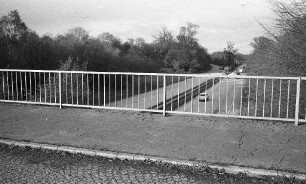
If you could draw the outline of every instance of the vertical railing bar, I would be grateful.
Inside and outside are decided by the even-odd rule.
[[[166,85],[166,75],[163,75],[163,116],[166,116],[166,99],[167,99],[166,95],[167,91],[165,90],[167,90]]]
[[[23,101],[24,100],[23,89],[23,83],[22,72],[20,72],[20,76],[21,86],[21,92],[20,90],[21,94],[21,100]]]
[[[54,73],[54,89],[55,99],[55,103],[57,103],[57,96],[56,83],[56,73]],[[35,79],[35,84],[36,84],[36,80]],[[60,74],[59,72],[59,76],[60,78]],[[35,85],[35,89],[36,89],[36,87]],[[35,94],[36,94],[36,92],[35,90]],[[61,98],[61,96],[58,97]],[[35,75],[36,77],[36,74]],[[36,98],[36,97],[35,96],[35,98]]]
[[[3,93],[4,101],[6,98],[5,92],[6,94],[5,89],[5,80],[4,73],[2,70],[1,74],[2,72],[2,79],[3,89]],[[17,75],[17,72],[16,73]]]
[[[295,126],[298,126],[299,122],[299,113],[300,103],[299,105],[300,99],[300,90],[301,78],[300,76],[297,80],[296,92],[296,96],[295,111]]]
[[[5,81],[3,71],[1,71],[2,77],[2,88],[4,101],[6,99],[5,96],[5,88],[4,79]],[[16,73],[17,75],[17,72]]]
[[[222,81],[220,76],[219,81],[219,114],[221,114],[221,89]]]
[[[134,75],[132,75],[132,110],[134,107]]]
[[[201,88],[200,90],[201,86],[201,81],[200,83],[201,78],[199,76],[198,78],[198,98],[197,102],[198,106],[198,114],[200,111],[200,98]]]
[[[7,70],[7,86],[8,96],[8,100],[10,100],[10,95],[9,82],[9,74]]]
[[[111,107],[111,76],[109,73],[109,107]]]
[[[228,110],[227,112],[228,106],[228,84],[229,78],[227,78],[226,91],[226,101],[225,99],[226,103],[226,112],[224,113],[228,114]]]
[[[249,77],[248,84],[248,115],[249,117],[250,107],[250,79]]]
[[[70,76],[71,78],[71,104],[73,104],[73,76],[72,72]]]
[[[177,90],[178,94],[177,97],[178,95],[178,103],[177,108],[179,112],[180,102],[180,76],[178,76],[178,83],[177,81],[178,85],[178,92]]]
[[[286,118],[290,117],[289,116],[289,106],[290,92],[290,80],[288,80],[288,88],[287,101],[287,107]]]
[[[84,102],[84,74],[83,72],[81,77],[82,79],[82,95],[81,93],[82,97],[82,105],[86,104]]]
[[[10,92],[9,79],[9,73],[7,70],[7,86],[8,96],[8,100],[10,100]]]
[[[152,100],[153,96],[153,88],[152,90],[153,86],[152,88],[153,82],[153,75],[150,75],[150,82],[151,86],[149,87],[151,87],[150,92],[151,90],[151,95],[150,104],[151,110],[153,107],[153,98]]]
[[[50,104],[52,101],[52,94],[51,81],[51,75],[49,71],[49,83],[50,97]]]
[[[12,98],[14,101],[14,94],[13,85],[14,87],[13,80],[13,71],[11,71],[11,85],[12,89],[11,87],[12,93]]]
[[[281,103],[282,87],[282,79],[280,79],[280,88],[279,101],[279,108],[278,117],[280,117]]]
[[[212,89],[212,115],[214,112],[214,78],[213,76]]]
[[[39,101],[42,102],[41,97],[42,99],[41,95],[42,97],[41,91],[42,87],[41,89],[41,79],[39,78],[41,78],[40,74],[41,72],[38,73],[39,81],[38,80],[39,84]],[[36,80],[35,82],[35,102],[36,100]],[[36,73],[35,75],[35,81],[36,79]]]
[[[187,77],[185,77],[185,82],[184,80],[185,85],[184,89],[185,93],[184,102],[184,113],[186,111],[186,107],[187,97],[186,90],[187,92]]]
[[[258,79],[259,80],[257,77],[256,82],[256,92],[255,96],[256,94],[255,99],[256,99],[255,102],[255,117],[257,117],[257,106],[258,102],[257,104],[258,94],[258,81],[259,83]]]
[[[273,90],[274,86],[274,81],[272,78],[272,91],[271,98],[270,111],[270,117],[272,117],[273,113],[272,114],[273,110],[272,112],[273,108],[273,99],[274,95],[273,97],[274,88]]]
[[[86,75],[88,74],[82,73],[82,104],[85,105],[87,104],[86,100],[87,102],[87,96],[86,98],[87,94],[87,85],[86,81],[88,76]],[[86,96],[85,94],[86,92]]]
[[[115,108],[117,105],[117,82],[116,84],[117,77],[116,76],[118,75],[114,74],[115,82],[115,88],[114,86],[115,92]]]
[[[144,97],[144,108],[142,109],[146,109],[146,96],[147,86],[146,82],[147,84],[146,79],[146,74],[144,77],[145,82],[144,86],[145,84]]]
[[[100,91],[100,74],[98,74],[98,106],[101,106],[101,102],[100,99],[101,101],[100,97],[101,99],[100,94],[101,96]]]
[[[58,73],[59,77],[59,99],[60,109],[62,109],[62,77],[61,72]]]
[[[42,92],[40,91],[42,91],[41,78],[41,72],[39,72],[39,80],[40,94],[40,102],[42,102]]]
[[[90,105],[90,101],[89,92],[90,94],[89,87],[89,75],[88,72],[86,76],[88,77],[86,77],[87,79],[86,83],[87,87],[87,105]]]
[[[235,114],[235,105],[236,91],[236,78],[234,78],[234,89],[233,93],[234,91],[233,98],[233,114]]]
[[[266,84],[266,79],[264,79],[264,95],[263,108],[263,116],[262,114],[263,118],[265,114],[265,98]]]
[[[105,77],[106,79],[106,74],[103,74],[103,96],[104,100],[103,98],[104,105],[103,105],[105,108],[106,104],[106,81]]]
[[[18,92],[19,94],[18,89],[18,72],[16,70],[16,93],[17,97],[16,95],[17,99],[18,102],[19,98]]]
[[[35,93],[35,96],[34,94],[35,98],[35,102],[37,102],[37,93],[36,95],[37,91],[37,86],[36,85],[37,81],[36,77],[37,78],[36,76],[36,72],[34,72],[34,85],[35,91],[34,89]],[[18,88],[17,90],[17,95],[18,93]],[[17,74],[17,72],[15,73]],[[17,75],[15,76],[17,77]]]
[[[195,78],[191,77],[192,82],[191,91],[191,112],[193,112],[193,88],[194,84],[193,79]]]
[[[79,77],[79,75],[80,74],[76,73],[76,92],[77,94],[76,95],[77,105],[79,105],[79,99],[78,101],[79,97],[79,92],[78,87],[79,89],[79,83],[78,85],[79,81],[78,77],[79,79],[78,75]]]
[[[93,92],[92,90],[93,94],[93,107],[95,104],[95,92],[94,94],[95,90],[95,84],[94,77],[95,79],[95,74],[92,74],[93,80]]]
[[[206,79],[205,82],[206,80],[205,85],[205,91],[207,94],[207,89],[208,85],[207,87],[208,83],[208,80],[210,80],[206,77],[204,78]],[[207,106],[207,100],[205,100],[205,112],[206,114]]]
[[[121,93],[120,91],[121,99],[121,109],[123,106],[123,96],[122,98],[123,92],[123,85],[122,87],[123,83],[123,76],[121,73]]]
[[[129,99],[128,94],[128,88],[129,90],[128,85],[128,75],[126,75],[126,108],[128,108],[128,97]]]
[[[81,87],[80,91],[81,95],[80,102],[81,100],[80,104],[84,105],[84,75],[85,74],[81,73],[81,78],[80,76],[81,80],[80,78],[81,82],[80,83]]]
[[[138,80],[138,110],[140,107],[140,75],[137,76]]]
[[[171,76],[171,111],[173,111],[173,76]]]
[[[157,74],[156,78],[157,76],[157,109],[158,111],[159,97],[159,78]]]
[[[65,73],[65,89],[66,99],[65,103],[68,104],[68,91],[67,82],[68,84],[67,77],[68,79],[67,75],[69,74]]]
[[[19,72],[20,88],[20,98],[22,102],[23,100],[23,86],[22,81],[23,83],[22,78],[22,72]]]
[[[31,74],[32,76],[32,72],[29,72],[30,88],[30,101],[32,101],[32,83],[31,80],[32,82]]]
[[[22,76],[22,72],[19,72],[19,76],[20,86],[20,100],[23,101],[24,100],[23,95],[23,85],[22,81],[23,83]],[[5,79],[3,77],[3,81],[5,84],[5,80],[4,82]],[[17,71],[16,73],[18,73]],[[18,75],[17,76],[18,78]],[[5,91],[5,88],[4,89]],[[4,94],[5,96],[5,93]]]
[[[26,97],[26,101],[28,101],[27,96],[28,96],[27,93],[28,93],[27,90],[27,72],[25,72],[25,86],[26,94],[25,92]]]
[[[240,117],[242,114],[242,101],[243,91],[243,87],[244,86],[240,85],[241,90],[241,94],[240,105]],[[242,80],[241,78],[240,80]],[[241,84],[241,83],[240,82],[240,84]]]
[[[45,104],[47,101],[47,95],[46,82],[46,73],[44,72],[43,71],[44,75],[44,91],[45,95],[44,93]]]
[[[21,85],[21,91],[20,89],[21,94],[20,95],[22,96],[20,97],[23,102],[24,98],[25,95],[24,94],[25,88],[24,90],[23,80],[22,73],[24,72],[19,72],[20,76],[19,75],[20,79],[19,77]],[[8,97],[9,99],[9,96]]]

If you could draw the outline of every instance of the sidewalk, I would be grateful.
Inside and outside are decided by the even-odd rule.
[[[278,170],[302,173],[306,173],[306,124],[295,127],[293,123],[260,121],[254,120],[243,120],[231,118],[222,118],[198,116],[186,116],[172,115],[167,117],[157,114],[123,111],[111,110],[101,110],[70,108],[65,108],[61,110],[57,107],[10,104],[0,103],[0,138],[6,138],[16,140],[25,140],[35,142],[56,144],[121,152],[142,154],[176,159],[202,161],[210,163],[216,163]]]

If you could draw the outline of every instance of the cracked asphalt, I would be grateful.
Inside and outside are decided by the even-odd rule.
[[[71,146],[148,155],[177,159],[200,161],[210,163],[218,163],[295,172],[306,173],[306,124],[297,126],[292,123],[272,121],[244,120],[240,119],[197,116],[188,116],[170,115],[164,118],[161,114],[108,110],[100,110],[69,108],[60,109],[56,107],[10,104],[0,103],[0,137],[11,139]]]

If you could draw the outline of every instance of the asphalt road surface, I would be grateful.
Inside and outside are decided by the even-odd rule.
[[[174,110],[178,108],[178,105],[176,101],[178,101],[178,95],[179,97],[179,104],[182,105],[185,100],[187,104],[191,99],[189,93],[189,92],[194,91],[199,85],[204,86],[206,82],[211,80],[213,78],[209,77],[195,77],[189,78],[185,77],[181,77],[179,82],[172,82],[172,76],[167,77],[168,84],[166,88],[167,110]],[[138,94],[137,90],[134,91],[134,95],[127,98],[123,98],[121,101],[120,95],[116,101],[112,101],[111,103],[107,103],[106,106],[111,107],[133,108],[134,109],[152,109],[161,110],[163,107],[162,103],[164,98],[163,95],[163,88],[161,84],[158,89],[150,90],[150,77],[148,77],[148,80],[146,92]],[[136,78],[134,85],[137,85],[137,80]],[[120,89],[116,93],[121,93]],[[216,75],[214,74],[205,74],[208,75]],[[130,94],[133,92],[129,91],[128,93]],[[124,90],[123,94],[127,92]],[[185,99],[185,92],[187,96]]]
[[[210,89],[204,90],[200,89],[201,92],[207,92],[209,97],[208,101],[199,101],[199,95],[194,96],[194,98],[184,105],[179,108],[179,111],[188,112],[199,113],[220,114],[224,114],[239,115],[240,113],[241,102],[241,98],[243,94],[243,87],[245,83],[245,79],[221,78],[215,78],[215,80],[219,81],[209,88]],[[229,75],[235,75],[234,73]]]
[[[242,90],[245,83],[245,79],[240,79],[226,78],[226,76],[212,77],[216,74],[209,74],[212,76],[205,77],[195,77],[189,78],[181,77],[182,81],[168,84],[166,90],[166,111],[174,111],[198,113],[219,114],[224,114],[239,115],[241,108],[241,98],[243,94]],[[126,99],[118,99],[115,103],[114,101],[105,106],[139,109],[148,109],[163,110],[163,88],[159,88],[154,90],[148,90],[144,93],[139,94],[134,90],[135,95]],[[203,92],[207,92],[209,96],[209,100],[205,101],[199,101],[199,94]],[[166,79],[171,82],[171,76]],[[231,73],[230,76],[237,74]]]

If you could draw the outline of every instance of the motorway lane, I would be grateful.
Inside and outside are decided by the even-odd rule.
[[[184,97],[186,91],[186,96],[189,91],[193,91],[190,89],[196,89],[200,85],[204,86],[206,82],[212,78],[210,77],[194,77],[190,78],[180,77],[182,81],[175,83],[171,84],[172,77],[167,77],[167,81],[171,83],[166,88],[167,106],[167,110],[173,110],[178,109],[178,105],[180,107],[185,100],[187,104],[192,98]],[[162,86],[159,88],[154,90],[150,90],[150,82],[147,83],[147,88],[146,92],[138,95],[137,91],[134,92],[135,96],[124,99],[121,100],[120,96],[116,101],[111,102],[110,104],[106,104],[106,106],[113,107],[131,108],[136,109],[148,109],[163,110],[163,90]],[[216,75],[212,73],[207,75]],[[135,81],[135,85],[137,85],[137,81]],[[117,91],[117,93],[121,93],[121,91]],[[180,97],[178,100],[178,95]],[[128,92],[131,93],[131,91]]]
[[[226,76],[219,73],[210,73],[203,77],[178,77],[167,76],[166,99],[166,111],[170,112],[173,111],[216,114],[216,113],[225,114],[239,114],[241,100],[241,86],[243,86],[245,79],[233,79],[231,78],[227,79]],[[128,93],[129,97],[125,98],[127,95],[126,89],[118,90],[110,89],[106,88],[106,100],[110,99],[111,95],[112,102],[104,104],[106,107],[129,108],[143,110],[141,109],[163,110],[163,89],[162,85],[163,77],[159,76],[159,88],[157,89],[151,90],[151,79],[153,83],[153,87],[157,85],[157,77],[146,76],[146,85],[144,83],[145,76],[142,76],[139,81],[137,77],[134,78],[134,86],[136,86],[133,97],[131,95],[132,91],[130,87]],[[208,93],[210,98],[207,102],[203,101],[199,102],[199,94],[206,91]],[[138,88],[137,90],[139,84],[139,89],[146,89],[144,93],[139,93]],[[98,100],[97,94],[99,93],[95,93],[95,99]],[[103,95],[100,100],[103,101]],[[235,75],[233,72],[230,76]],[[131,88],[131,80],[129,84]],[[116,95],[117,99],[113,99]],[[181,82],[174,82],[179,80]],[[88,95],[92,97],[92,94]],[[98,104],[96,100],[95,104]]]
[[[193,98],[193,100],[189,101],[186,105],[179,108],[179,111],[186,112],[199,113],[220,114],[224,114],[239,115],[241,106],[241,98],[244,92],[242,91],[245,83],[245,79],[222,78],[221,77],[221,82],[217,83],[207,90],[203,90],[208,93],[209,97],[209,101],[199,101],[199,97],[198,95]],[[235,75],[234,73],[229,75]]]

